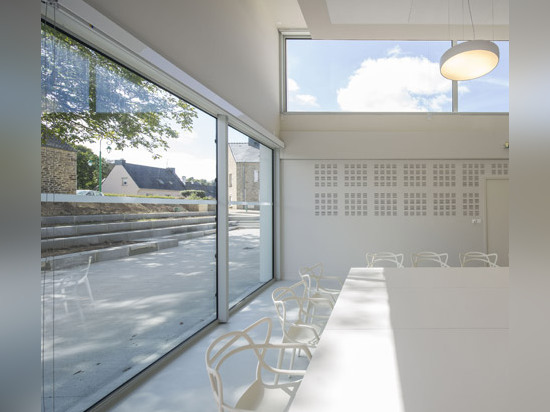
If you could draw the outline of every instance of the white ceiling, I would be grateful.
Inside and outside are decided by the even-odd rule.
[[[324,39],[439,39],[472,39],[475,31],[475,39],[504,40],[508,39],[509,6],[508,0],[469,0],[470,9],[466,0],[297,0],[309,30],[313,38]]]

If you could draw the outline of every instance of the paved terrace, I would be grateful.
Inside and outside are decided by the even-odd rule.
[[[216,240],[214,235],[181,241],[177,247],[115,260],[92,263],[88,275],[93,301],[89,296],[84,285],[78,287],[78,296],[61,290],[63,282],[85,271],[85,266],[42,272],[43,302],[43,315],[44,411],[81,411],[113,390],[167,351],[215,318],[216,303],[215,254]],[[245,228],[229,232],[230,278],[230,300],[234,302],[259,287],[259,228]]]

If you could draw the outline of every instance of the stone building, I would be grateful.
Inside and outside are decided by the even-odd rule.
[[[50,193],[75,194],[77,187],[77,151],[71,146],[54,137],[49,137],[42,143],[41,150],[41,193]]]
[[[251,141],[248,143],[229,143],[228,168],[228,194],[230,202],[259,202],[260,180],[259,174],[260,164],[260,152],[259,145],[255,142]],[[232,205],[231,208],[244,209],[259,209],[259,206],[253,205],[244,205]]]

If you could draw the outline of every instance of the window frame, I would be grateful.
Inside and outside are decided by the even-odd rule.
[[[313,40],[308,31],[297,31],[279,31],[280,65],[280,90],[281,114],[286,115],[290,114],[294,115],[307,114],[325,115],[330,114],[361,114],[365,115],[394,114],[419,115],[454,115],[458,114],[479,115],[509,115],[509,111],[505,112],[485,111],[476,112],[458,111],[458,87],[459,81],[452,80],[451,96],[452,100],[451,107],[451,111],[441,112],[433,112],[429,111],[423,112],[378,111],[371,111],[367,112],[363,111],[288,111],[287,70],[287,40]],[[454,46],[461,40],[449,40],[449,47]],[[509,40],[503,40],[495,39],[492,41],[509,42]],[[446,40],[425,40],[428,41],[448,41]],[[408,40],[400,39],[403,42]],[[381,40],[371,40],[375,42]]]

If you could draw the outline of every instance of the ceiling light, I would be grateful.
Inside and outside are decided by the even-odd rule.
[[[490,72],[497,66],[499,59],[499,50],[496,44],[487,40],[472,40],[455,45],[446,51],[441,58],[440,63],[440,71],[443,76],[451,80],[457,80],[457,81],[474,79],[482,76]]]

